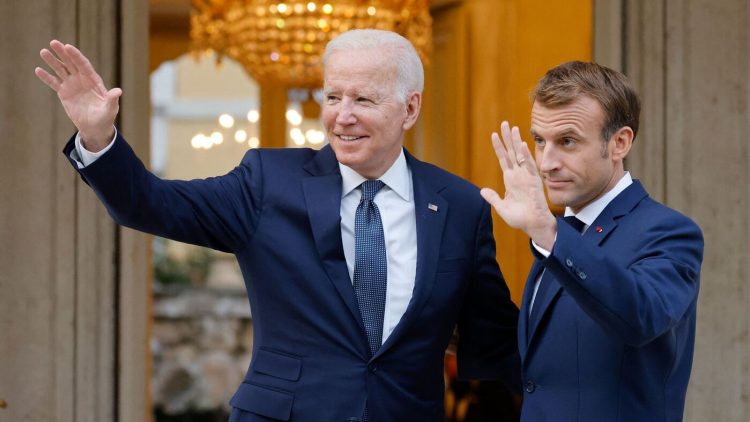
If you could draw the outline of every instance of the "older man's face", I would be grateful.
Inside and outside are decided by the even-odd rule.
[[[413,125],[419,110],[419,97],[416,102],[416,111],[412,100],[398,98],[394,91],[396,76],[394,67],[380,48],[365,50],[341,51],[332,54],[326,62],[324,88],[325,99],[322,109],[322,119],[330,143],[339,162],[353,169],[366,178],[373,179],[382,176],[399,156],[402,146],[404,132]],[[413,92],[408,98],[421,95]]]

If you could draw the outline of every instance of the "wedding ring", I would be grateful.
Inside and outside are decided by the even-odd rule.
[[[521,157],[520,160],[518,157],[517,159],[517,163],[518,165],[522,165],[525,161],[525,158]]]

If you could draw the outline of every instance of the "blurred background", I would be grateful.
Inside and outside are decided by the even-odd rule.
[[[749,147],[745,139],[750,128],[750,4],[745,0],[409,0],[349,1],[193,0],[6,0],[0,3],[0,85],[0,181],[0,421],[226,421],[229,400],[250,362],[252,345],[252,314],[234,256],[144,235],[117,226],[59,152],[74,130],[52,92],[33,76],[39,52],[53,37],[80,46],[109,85],[124,88],[118,127],[153,171],[166,178],[190,179],[222,174],[236,166],[248,148],[321,147],[326,143],[319,121],[319,50],[331,36],[352,27],[367,26],[398,30],[413,41],[427,65],[423,113],[405,143],[412,153],[481,185],[501,190],[502,182],[488,136],[506,118],[528,133],[531,88],[547,69],[566,60],[594,60],[627,73],[642,97],[641,130],[626,165],[657,199],[689,215],[703,227],[706,242],[695,356],[685,420],[745,421],[750,411],[750,194]],[[518,400],[496,383],[462,383],[455,380],[455,361],[449,349],[446,355],[446,416],[448,421],[517,421]],[[499,262],[515,301],[519,303],[531,258],[526,237],[494,219]],[[241,19],[223,19],[236,2],[243,4]]]

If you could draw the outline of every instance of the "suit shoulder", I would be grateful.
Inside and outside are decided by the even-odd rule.
[[[638,210],[642,213],[643,218],[650,222],[654,226],[668,228],[681,228],[681,230],[700,233],[702,238],[702,231],[698,224],[687,215],[648,196],[639,204]]]
[[[462,177],[454,174],[433,164],[421,161],[416,162],[421,167],[421,171],[430,179],[433,184],[440,185],[453,191],[470,195],[478,195],[479,189],[478,187],[469,181]]]
[[[318,151],[308,148],[259,148],[247,150],[242,160],[242,164],[251,164],[256,161],[262,161],[271,164],[282,164],[286,165],[295,164],[299,165],[305,163],[312,159]]]

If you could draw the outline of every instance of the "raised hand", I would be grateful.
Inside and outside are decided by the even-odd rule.
[[[556,234],[556,220],[549,209],[544,193],[543,184],[530,151],[526,143],[522,141],[518,127],[511,128],[506,120],[501,125],[501,136],[496,133],[492,134],[491,139],[502,171],[505,188],[505,197],[503,198],[495,191],[489,188],[483,188],[480,193],[486,201],[490,203],[497,212],[509,226],[523,230],[536,243],[547,250],[551,250]]]
[[[75,46],[54,40],[50,42],[51,51],[43,48],[39,54],[43,60],[54,72],[56,76],[39,67],[35,68],[35,73],[38,78],[56,92],[68,116],[79,131],[83,143],[87,150],[94,152],[101,150],[109,144],[114,135],[114,122],[119,109],[119,98],[123,92],[120,88],[106,89],[101,77],[97,74],[90,62]]]

